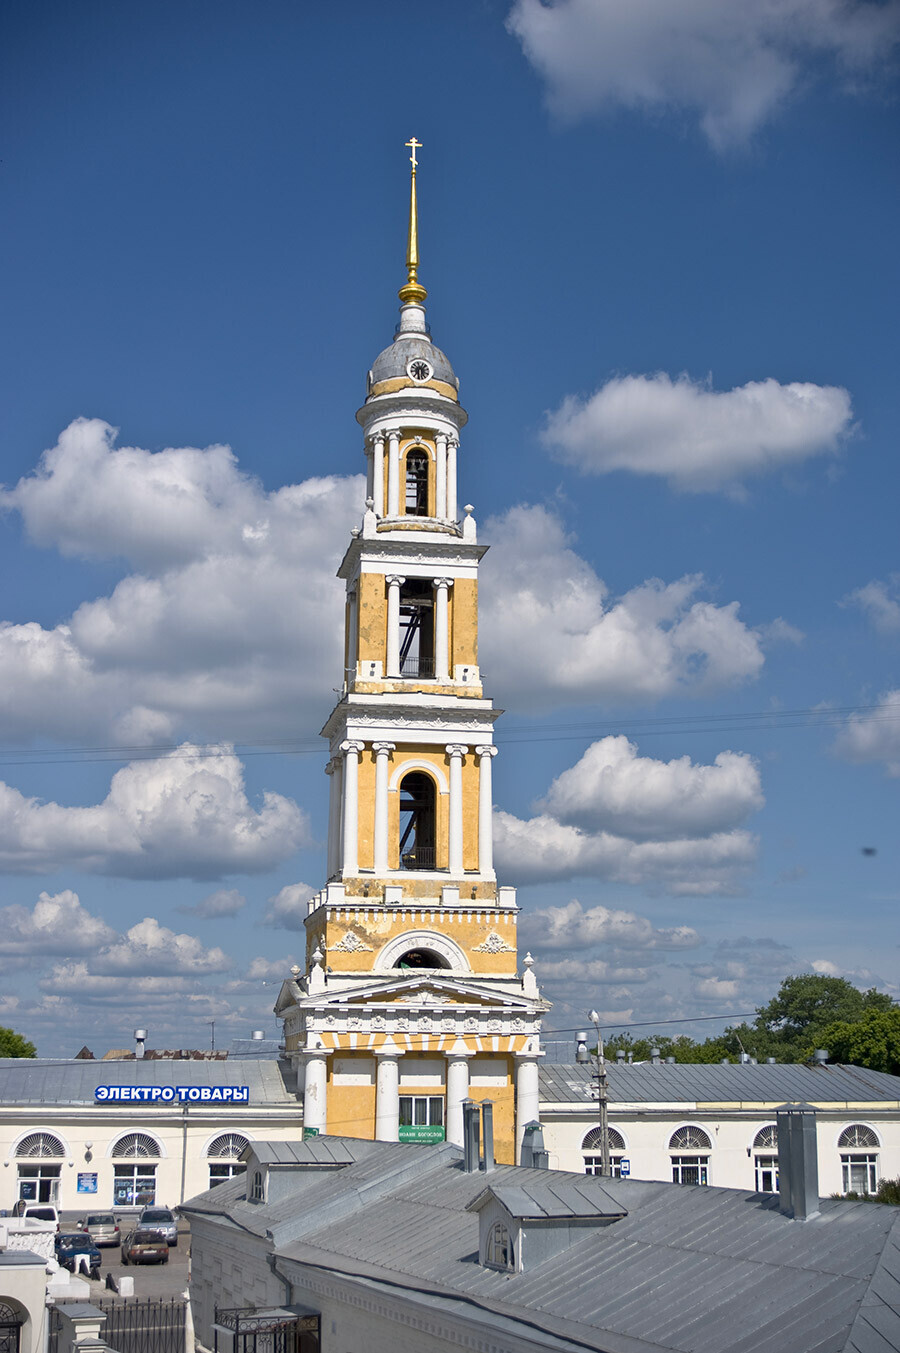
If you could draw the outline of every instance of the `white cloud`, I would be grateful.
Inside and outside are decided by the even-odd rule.
[[[114,773],[106,800],[88,807],[69,807],[28,797],[0,781],[0,862],[8,871],[37,872],[69,866],[96,873],[132,878],[216,878],[226,874],[263,872],[290,855],[309,839],[305,815],[292,801],[273,793],[265,793],[258,811],[249,803],[244,789],[242,764],[228,747],[203,748],[188,744],[162,757],[134,762]]]
[[[605,585],[587,562],[576,553],[558,518],[540,506],[519,506],[488,522],[485,535],[493,544],[482,566],[481,661],[492,688],[503,692],[506,704],[531,711],[571,703],[654,701],[673,694],[703,695],[757,677],[765,660],[758,635],[739,619],[737,601],[720,607],[702,598],[703,579],[695,574],[668,584],[653,579],[610,601]]]
[[[541,960],[539,967],[539,975],[541,982],[553,983],[558,982],[594,983],[607,984],[627,982],[643,983],[649,981],[652,975],[649,968],[617,966],[602,959],[587,959],[580,957],[559,959]]]
[[[698,999],[726,1004],[734,1002],[738,995],[739,989],[739,984],[737,980],[725,979],[712,977],[708,978],[697,978],[694,983],[694,992]]]
[[[602,945],[627,950],[681,950],[695,947],[701,942],[696,930],[688,926],[657,928],[646,918],[628,910],[612,909],[599,905],[584,909],[578,900],[571,900],[568,904],[524,911],[520,924],[521,939],[544,951],[563,948],[582,951]]]
[[[295,963],[294,957],[289,955],[275,960],[271,960],[258,956],[251,960],[245,975],[245,981],[257,983],[262,982],[267,983],[284,981],[290,977],[290,969]]]
[[[262,925],[302,932],[307,914],[307,903],[316,890],[305,883],[298,882],[284,887],[275,895],[269,899],[268,907],[261,921]]]
[[[589,831],[604,830],[636,840],[670,840],[687,836],[705,836],[730,828],[764,805],[758,769],[750,755],[726,751],[718,754],[712,765],[696,765],[686,756],[665,762],[638,756],[637,747],[624,736],[609,736],[591,745],[578,762],[555,779],[540,807],[557,821]]]
[[[667,374],[615,377],[587,399],[567,395],[558,410],[548,415],[543,440],[558,458],[587,474],[604,474],[619,470],[665,477],[676,488],[693,492],[732,491],[747,477],[790,467],[816,455],[835,454],[851,427],[852,409],[847,390],[806,383],[782,384],[771,378],[721,392],[683,375],[674,380]]]
[[[877,631],[885,635],[892,635],[900,633],[900,574],[892,573],[886,581],[874,580],[849,594],[841,604],[848,605],[855,605],[862,609],[871,623]]]
[[[900,19],[896,2],[870,3],[865,0],[703,0],[560,0],[516,0],[506,24],[519,39],[527,57],[546,83],[548,102],[553,113],[572,120],[621,108],[656,115],[678,113],[697,120],[709,142],[719,150],[743,143],[772,118],[806,78],[815,60],[823,55],[832,58],[845,82],[875,73],[897,44]]]
[[[246,899],[237,889],[224,889],[215,891],[199,901],[196,905],[179,907],[178,910],[185,914],[194,915],[202,919],[210,919],[235,916],[246,904]]]
[[[592,876],[617,882],[660,887],[673,894],[709,895],[734,893],[740,875],[755,862],[757,839],[736,825],[763,804],[758,772],[751,757],[723,752],[712,766],[695,766],[686,758],[667,763],[639,757],[625,738],[608,738],[592,745],[576,765],[555,779],[538,815],[525,821],[503,811],[494,811],[494,842],[498,868],[520,884]]]
[[[64,890],[54,895],[42,891],[33,909],[18,905],[3,907],[0,911],[0,954],[40,957],[46,955],[92,952],[116,939],[116,932],[99,917],[93,915],[83,907],[77,894],[70,890]]]
[[[110,944],[100,949],[89,961],[90,971],[96,975],[113,976],[134,974],[148,976],[176,974],[195,978],[202,975],[227,971],[233,966],[232,960],[217,946],[206,948],[198,938],[185,933],[177,933],[160,924],[156,918],[146,917]]]
[[[900,777],[900,688],[884,693],[873,710],[850,716],[835,743],[835,752],[849,761],[860,763],[883,762],[888,776]]]

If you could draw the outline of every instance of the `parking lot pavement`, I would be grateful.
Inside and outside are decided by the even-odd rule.
[[[183,1294],[188,1285],[190,1240],[189,1225],[179,1218],[178,1229],[178,1245],[169,1249],[169,1263],[159,1263],[122,1266],[120,1246],[101,1248],[100,1280],[91,1282],[92,1295],[109,1298],[116,1294],[106,1288],[106,1277],[109,1272],[118,1280],[123,1276],[131,1276],[134,1280],[134,1292],[136,1297],[177,1297]],[[76,1229],[77,1214],[65,1214],[61,1220],[61,1229]],[[128,1233],[134,1223],[125,1218],[118,1218],[123,1235]]]

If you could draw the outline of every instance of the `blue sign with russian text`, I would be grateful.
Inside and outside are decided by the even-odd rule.
[[[169,1104],[176,1102],[183,1105],[188,1103],[249,1104],[249,1087],[243,1086],[151,1086],[98,1086],[95,1090],[95,1101],[99,1103],[136,1103]]]

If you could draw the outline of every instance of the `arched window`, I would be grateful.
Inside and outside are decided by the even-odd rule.
[[[400,868],[410,870],[434,870],[436,866],[436,793],[434,781],[426,773],[416,771],[404,776],[400,786],[400,839],[399,846]]]
[[[584,1137],[581,1148],[584,1153],[584,1172],[589,1175],[600,1175],[602,1167],[602,1134],[599,1126],[594,1126]],[[613,1177],[620,1177],[622,1156],[625,1150],[625,1142],[621,1133],[613,1127],[608,1127],[608,1136],[611,1173]]]
[[[259,1170],[255,1170],[252,1176],[250,1192],[250,1200],[256,1202],[262,1202],[264,1199],[263,1176]]]
[[[66,1152],[61,1140],[52,1134],[43,1132],[38,1132],[27,1135],[18,1145],[15,1153],[17,1158],[58,1158],[65,1157]]]
[[[515,1268],[514,1251],[507,1226],[501,1222],[494,1222],[488,1234],[485,1250],[485,1263],[497,1268],[511,1270]]]
[[[754,1164],[756,1192],[775,1193],[778,1189],[777,1130],[776,1124],[769,1124],[758,1131],[753,1142]]]
[[[20,1345],[20,1329],[25,1322],[25,1316],[6,1301],[0,1301],[0,1353],[18,1353]]]
[[[841,1151],[843,1189],[844,1193],[871,1194],[876,1192],[878,1185],[878,1158],[877,1149],[880,1145],[878,1137],[873,1129],[864,1124],[852,1124],[842,1131],[838,1140],[838,1146]]]
[[[435,665],[434,642],[434,608],[433,585],[430,579],[413,579],[405,580],[400,589],[400,672],[402,676],[430,678],[434,676]]]
[[[133,1132],[121,1136],[114,1145],[111,1154],[114,1160],[114,1185],[113,1204],[117,1207],[151,1207],[156,1201],[156,1162],[161,1156],[159,1143],[147,1133]]]
[[[425,948],[413,948],[402,954],[395,964],[397,968],[410,970],[450,968],[450,964],[443,957],[432,950]]]
[[[702,1129],[692,1124],[677,1129],[670,1139],[669,1146],[670,1152],[677,1153],[672,1155],[672,1175],[674,1183],[708,1185],[708,1155],[698,1153],[705,1153],[711,1150],[712,1144],[708,1134]]]
[[[248,1139],[240,1134],[226,1133],[216,1137],[206,1150],[209,1161],[209,1187],[211,1188],[238,1175],[245,1173],[247,1164],[238,1158],[248,1146]]]
[[[419,448],[409,450],[406,456],[406,475],[405,510],[407,515],[423,517],[428,515],[428,474],[429,458],[427,452]]]

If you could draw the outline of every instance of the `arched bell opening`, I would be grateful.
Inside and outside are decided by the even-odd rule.
[[[436,786],[430,775],[415,770],[404,777],[400,785],[400,823],[399,856],[400,868],[407,870],[434,870],[436,866]]]
[[[400,588],[400,674],[405,677],[434,677],[435,668],[433,584],[429,579],[408,579]]]
[[[449,969],[451,965],[447,960],[432,950],[425,948],[411,948],[400,956],[395,965],[398,969],[409,970],[438,969]]]
[[[408,452],[405,459],[405,513],[409,516],[427,517],[429,513],[429,456],[423,449],[415,448]]]

